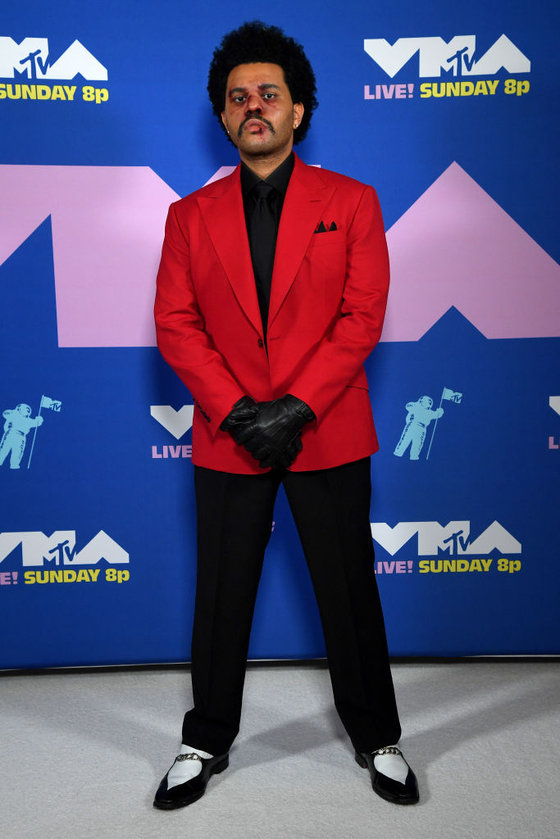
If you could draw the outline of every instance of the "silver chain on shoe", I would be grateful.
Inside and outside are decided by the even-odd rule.
[[[188,760],[198,760],[202,762],[201,756],[195,753],[188,753],[184,754],[181,754],[176,757],[176,762],[180,762]]]
[[[377,755],[394,754],[403,757],[401,750],[395,746],[389,746],[387,747],[381,748],[372,752],[372,755]]]

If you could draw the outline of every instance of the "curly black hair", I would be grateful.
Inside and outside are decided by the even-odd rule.
[[[241,64],[256,63],[270,63],[279,65],[284,70],[284,77],[294,103],[302,103],[304,107],[303,119],[294,134],[294,144],[303,140],[307,133],[312,115],[317,105],[315,75],[302,46],[290,37],[286,36],[281,28],[256,20],[247,22],[224,36],[219,47],[215,49],[209,71],[207,88],[213,111],[227,135],[227,131],[222,123],[221,114],[224,110],[227,81],[230,71]]]

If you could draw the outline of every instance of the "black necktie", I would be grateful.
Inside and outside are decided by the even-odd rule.
[[[251,217],[249,234],[251,249],[251,254],[263,327],[266,336],[266,330],[273,268],[277,234],[277,219],[270,198],[275,188],[265,181],[261,181],[252,188],[252,193],[255,204]]]

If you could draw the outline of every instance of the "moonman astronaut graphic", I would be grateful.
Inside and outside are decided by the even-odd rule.
[[[401,458],[410,444],[410,460],[418,460],[425,440],[427,428],[432,420],[441,418],[444,412],[442,407],[432,411],[433,400],[428,396],[421,396],[417,402],[410,402],[406,404],[407,415],[406,423],[402,434],[393,454]]]
[[[43,417],[39,416],[31,418],[31,407],[24,403],[20,403],[13,409],[4,409],[3,416],[6,421],[4,425],[4,432],[0,445],[0,466],[10,453],[10,469],[19,469],[25,448],[27,435],[31,428],[42,426]]]

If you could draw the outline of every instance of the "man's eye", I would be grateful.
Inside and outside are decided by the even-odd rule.
[[[242,102],[245,100],[245,96],[241,95],[234,97],[233,98],[233,102],[237,103]]]
[[[276,94],[274,93],[265,93],[263,96],[264,99],[272,99],[276,97]]]

